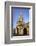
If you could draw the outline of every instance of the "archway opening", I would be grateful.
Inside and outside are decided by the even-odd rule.
[[[22,34],[27,35],[27,28],[24,28],[23,32],[24,30],[24,33]]]

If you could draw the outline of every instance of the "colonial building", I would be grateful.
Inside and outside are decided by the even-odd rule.
[[[20,15],[18,20],[16,24],[16,28],[15,33],[16,35],[21,36],[29,34],[29,32],[27,30],[27,25],[26,27],[24,20],[23,22],[23,17]]]
[[[16,28],[14,30],[14,36],[19,36],[28,35],[29,33],[29,23],[27,24],[24,22],[23,17],[24,16],[20,15],[16,24]]]

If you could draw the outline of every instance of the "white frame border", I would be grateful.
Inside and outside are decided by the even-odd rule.
[[[17,6],[17,5],[10,5],[9,9],[10,8],[10,40],[27,40],[27,39],[32,39],[32,28],[31,27],[32,27],[32,6]],[[19,36],[13,36],[13,38],[11,38],[11,7],[27,7],[27,8],[31,8],[30,12],[31,12],[31,23],[30,24],[31,24],[30,29],[29,29],[31,32],[30,36],[21,36],[19,37]],[[30,19],[30,18],[29,18]],[[30,20],[29,21],[30,21]],[[31,30],[30,29],[31,29]],[[23,38],[22,37],[23,37]]]

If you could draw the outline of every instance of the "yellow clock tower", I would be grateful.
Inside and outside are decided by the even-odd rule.
[[[19,35],[23,35],[24,24],[22,15],[20,15],[18,21],[17,20],[16,30],[16,34]]]

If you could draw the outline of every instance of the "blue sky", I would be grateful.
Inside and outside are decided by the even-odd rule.
[[[23,21],[26,23],[30,22],[29,21],[29,8],[24,8],[14,7],[12,8],[11,9],[11,15],[13,15],[13,27],[14,29],[16,26],[16,24],[18,20],[20,13],[23,17]],[[13,10],[12,11],[12,9],[13,9]],[[13,14],[12,13],[13,11]]]

